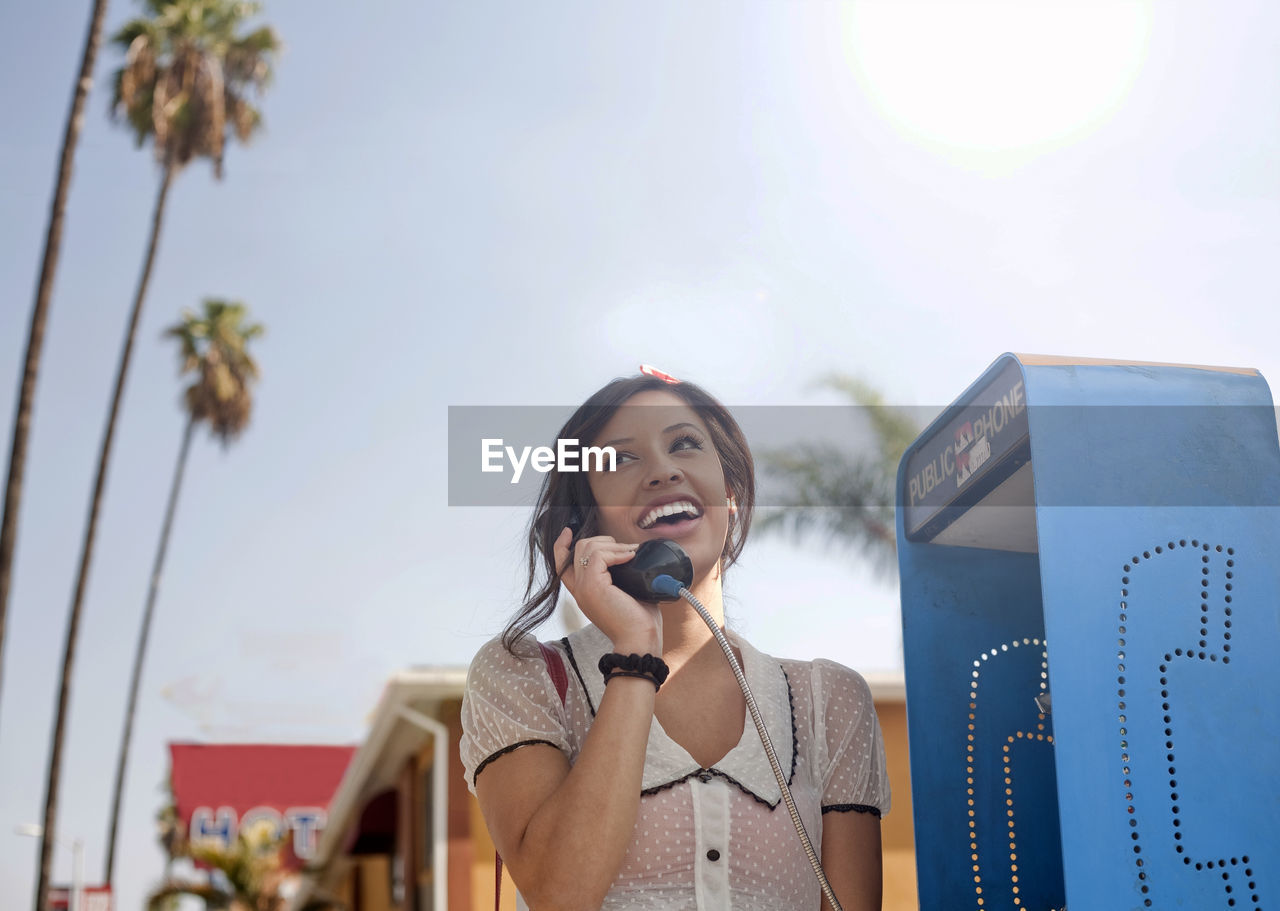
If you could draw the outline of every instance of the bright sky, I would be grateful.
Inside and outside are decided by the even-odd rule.
[[[875,381],[896,404],[942,407],[1005,350],[1256,367],[1278,378],[1280,191],[1280,7],[1268,0],[1123,2],[768,3],[348,4],[271,0],[266,16],[288,44],[264,108],[267,131],[250,149],[231,148],[221,185],[198,163],[175,184],[127,394],[83,622],[63,778],[60,834],[85,839],[88,880],[100,879],[110,790],[132,650],[181,424],[175,354],[159,333],[205,294],[244,300],[269,332],[256,349],[264,373],[251,430],[228,452],[202,438],[193,452],[158,608],[129,772],[117,907],[137,908],[163,868],[154,833],[171,739],[358,742],[387,675],[410,664],[462,664],[504,621],[517,593],[523,511],[446,505],[447,405],[574,405],[606,380],[648,362],[705,385],[730,405],[832,403],[807,384],[834,369]],[[6,908],[31,901],[37,841],[11,834],[16,824],[39,820],[62,637],[96,450],[157,179],[150,157],[106,121],[106,75],[121,58],[104,47],[81,143],[37,401],[15,577],[4,644],[0,742],[0,888]],[[0,300],[0,413],[7,443],[60,135],[89,3],[6,4],[0,12]],[[897,595],[839,551],[756,539],[728,581],[733,622],[767,652],[836,658],[864,670],[900,668]],[[108,28],[135,13],[115,0]],[[57,850],[57,876],[69,877],[70,851]]]

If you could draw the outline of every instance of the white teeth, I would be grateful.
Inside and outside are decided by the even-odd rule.
[[[685,513],[697,518],[701,513],[691,501],[676,501],[655,508],[645,515],[639,523],[640,527],[646,529],[652,526],[658,519],[668,516]]]

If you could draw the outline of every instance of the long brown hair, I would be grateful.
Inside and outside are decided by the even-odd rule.
[[[750,526],[755,499],[754,465],[750,451],[739,425],[726,408],[702,388],[689,382],[671,383],[652,376],[642,375],[612,380],[581,405],[560,429],[556,439],[575,439],[592,446],[605,426],[624,403],[640,392],[659,390],[674,394],[696,411],[707,427],[723,469],[726,485],[737,506],[730,514],[728,532],[721,560],[725,569],[734,563],[743,549]],[[527,536],[527,583],[522,607],[505,628],[502,638],[504,646],[513,652],[517,642],[554,614],[560,595],[560,578],[564,568],[555,564],[554,542],[573,519],[580,523],[573,541],[599,533],[597,506],[585,472],[560,472],[552,469],[544,477]]]

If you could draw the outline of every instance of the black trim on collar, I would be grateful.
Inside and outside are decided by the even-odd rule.
[[[769,803],[733,777],[713,766],[708,769],[698,769],[678,778],[641,791],[641,796],[647,796],[667,790],[696,777],[705,782],[712,776],[718,777],[733,785],[759,803],[773,810],[782,802],[781,797],[774,803]],[[782,673],[787,684],[792,736],[792,748],[791,767],[788,780],[788,787],[794,784],[798,752],[798,743],[795,720],[794,697],[789,678],[784,669]]]
[[[681,777],[659,785],[641,791],[642,797],[658,793],[672,788],[693,778],[698,778],[703,781],[709,781],[712,776],[718,777],[733,785],[756,801],[772,810],[776,808],[781,802],[770,804],[731,776],[713,767],[709,769],[699,769]]]
[[[571,666],[578,679],[589,706],[590,713],[593,720],[596,715],[596,710],[589,691],[583,678],[571,645],[568,636],[560,640],[566,651]]]
[[[798,751],[798,740],[795,715],[794,696],[790,681],[785,669],[780,667],[787,684],[792,736],[792,760],[790,774],[788,780],[788,786],[794,783]]]

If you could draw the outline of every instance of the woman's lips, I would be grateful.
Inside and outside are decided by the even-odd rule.
[[[666,522],[656,523],[642,530],[660,538],[678,538],[690,533],[703,521],[703,515],[695,517],[686,517],[674,522]]]
[[[704,513],[701,507],[693,498],[686,496],[679,496],[649,505],[636,523],[642,530],[648,530],[661,523],[663,519],[684,514],[691,518],[701,517]]]

